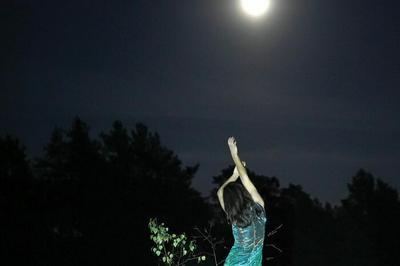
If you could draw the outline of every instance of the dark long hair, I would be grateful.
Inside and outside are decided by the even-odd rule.
[[[245,227],[251,224],[256,215],[260,215],[262,211],[262,207],[255,203],[251,197],[249,193],[241,183],[233,182],[225,186],[223,196],[225,210],[227,214],[228,224],[235,224],[240,227]]]

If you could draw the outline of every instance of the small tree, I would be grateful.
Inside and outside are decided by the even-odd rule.
[[[185,233],[178,235],[174,233],[169,233],[169,228],[164,225],[164,223],[158,224],[156,219],[150,219],[149,223],[149,227],[151,234],[150,238],[155,244],[151,247],[151,251],[155,253],[165,265],[177,265],[175,266],[183,265],[190,261],[195,260],[199,263],[206,260],[206,256],[198,252],[196,242],[195,240],[189,240]]]

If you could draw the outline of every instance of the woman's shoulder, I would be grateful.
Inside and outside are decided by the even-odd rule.
[[[263,206],[259,203],[258,202],[254,202],[254,203],[253,207],[256,211],[265,213],[265,209],[264,206]]]

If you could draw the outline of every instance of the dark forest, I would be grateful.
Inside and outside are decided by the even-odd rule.
[[[212,226],[212,236],[222,241],[217,250],[217,256],[221,261],[226,256],[233,241],[230,227],[227,223],[214,193],[233,170],[233,165],[228,166],[212,177],[215,188],[206,199],[192,185],[192,180],[201,165],[183,165],[176,153],[162,144],[162,138],[139,122],[134,128],[127,128],[119,121],[114,122],[110,130],[102,133],[95,139],[91,138],[89,125],[77,117],[69,129],[55,128],[41,156],[37,158],[28,158],[24,144],[16,136],[6,135],[0,137],[0,234],[1,265],[158,265],[158,259],[151,251],[151,243],[148,222],[151,217],[167,223],[173,231],[194,234],[194,227],[203,228]],[[338,206],[320,202],[303,190],[301,184],[290,184],[286,187],[281,187],[278,177],[253,172],[249,168],[249,175],[264,199],[268,219],[266,233],[281,225],[277,232],[266,239],[264,249],[264,265],[295,266],[311,265],[340,266],[358,265],[369,266],[381,265],[390,266],[400,265],[400,255],[398,251],[400,244],[400,204],[397,190],[364,169],[354,169],[354,176],[348,178],[348,193]],[[213,265],[210,258],[202,265]],[[206,250],[210,247],[200,244],[200,248]]]

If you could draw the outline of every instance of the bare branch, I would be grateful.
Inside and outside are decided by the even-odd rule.
[[[278,250],[278,251],[282,253],[283,251],[277,247],[273,244],[268,244],[265,246],[270,246]]]
[[[275,234],[276,232],[277,234],[277,232],[283,225],[284,224],[280,224],[280,225],[267,234],[267,237],[269,237]]]

